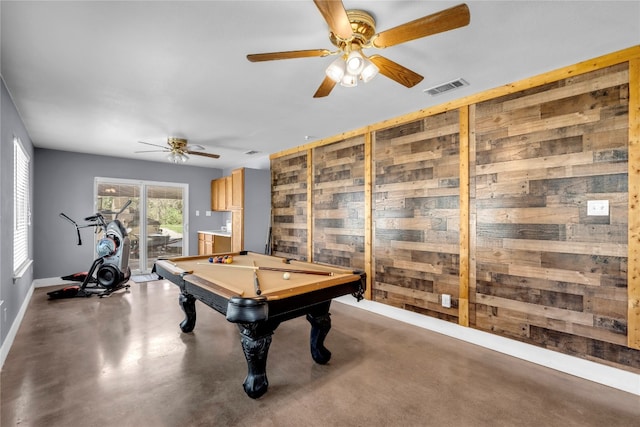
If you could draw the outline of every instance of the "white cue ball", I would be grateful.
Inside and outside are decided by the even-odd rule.
[[[286,280],[288,280],[290,278],[290,274],[289,272],[285,272],[283,275],[283,279]]]

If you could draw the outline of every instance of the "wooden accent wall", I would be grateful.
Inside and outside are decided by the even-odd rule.
[[[308,226],[307,222],[308,214],[308,202],[307,189],[308,185],[307,168],[307,151],[302,151],[272,160],[271,166],[272,186],[272,251],[273,255],[296,259],[305,261],[309,259],[309,255],[307,247],[308,237]]]
[[[364,266],[369,286],[366,298],[640,374],[640,120],[640,46],[634,47],[356,130],[271,156],[273,177],[274,237],[278,254],[340,265]],[[587,201],[608,200],[610,215],[588,216]],[[441,307],[441,294],[452,294],[452,308]]]
[[[640,351],[627,349],[627,161],[629,81],[628,64],[625,63],[474,105],[475,161],[476,256],[476,280],[472,290],[472,325],[480,329],[567,353],[612,363],[640,367]],[[588,200],[605,200],[609,202],[610,214],[605,216],[587,216]]]
[[[313,229],[313,261],[364,270],[365,227],[364,188],[364,136],[359,136],[313,149],[313,200],[312,207]]]
[[[375,276],[373,287],[373,299],[391,305],[445,319],[457,321],[457,302],[459,282],[459,112],[451,111],[374,133],[374,185],[373,189],[374,255]],[[453,296],[454,306],[448,309],[441,306],[439,296],[444,293]]]

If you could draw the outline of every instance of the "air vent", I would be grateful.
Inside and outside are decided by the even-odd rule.
[[[455,80],[436,86],[431,88],[425,89],[424,92],[432,96],[433,96],[455,89],[468,85],[468,82],[461,78]]]
[[[243,154],[248,155],[254,155],[260,152],[255,150],[251,150],[246,152]]]

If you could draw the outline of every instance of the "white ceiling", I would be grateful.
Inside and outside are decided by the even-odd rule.
[[[165,153],[134,153],[147,148],[136,141],[164,144],[168,136],[187,137],[191,143],[205,145],[207,152],[221,154],[220,160],[192,156],[188,164],[206,167],[231,168],[240,166],[267,168],[269,154],[348,131],[625,48],[640,44],[640,1],[467,1],[472,19],[469,26],[391,47],[379,53],[424,76],[424,80],[410,90],[381,75],[355,88],[336,87],[328,97],[315,100],[312,96],[324,78],[324,70],[334,56],[253,63],[246,60],[246,54],[303,49],[334,49],[328,39],[328,27],[312,0],[284,1],[1,1],[1,73],[36,147],[165,162]],[[343,1],[346,9],[364,9],[375,15],[379,32],[461,3],[453,1]],[[433,98],[424,93],[424,89],[461,77],[471,85]],[[260,153],[252,156],[243,154],[251,149]]]

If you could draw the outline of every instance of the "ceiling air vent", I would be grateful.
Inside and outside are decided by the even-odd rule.
[[[455,89],[468,85],[468,82],[461,78],[455,80],[436,86],[431,88],[425,89],[424,92],[432,96],[433,96]]]

